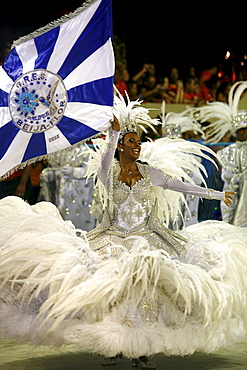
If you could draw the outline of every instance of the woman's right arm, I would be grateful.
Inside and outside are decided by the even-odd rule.
[[[102,157],[101,164],[99,171],[99,177],[103,184],[106,186],[108,177],[112,164],[112,163],[117,145],[118,140],[120,132],[120,127],[118,121],[116,117],[114,117],[114,121],[110,122],[112,123],[112,133],[109,140],[106,150],[103,155]]]

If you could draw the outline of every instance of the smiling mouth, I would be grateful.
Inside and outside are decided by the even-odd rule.
[[[136,154],[139,154],[140,152],[140,150],[138,149],[133,149],[132,152]]]

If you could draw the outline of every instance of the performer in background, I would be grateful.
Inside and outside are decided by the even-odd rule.
[[[93,198],[93,180],[91,179],[86,180],[85,176],[88,158],[88,149],[87,145],[83,143],[79,143],[64,151],[54,153],[48,163],[48,167],[42,171],[41,178],[41,184],[42,188],[40,198],[40,200],[49,201],[56,205],[64,220],[70,220],[76,228],[80,228],[87,231],[92,230],[96,225],[96,221],[94,217],[91,213],[91,209]]]
[[[104,212],[102,223],[95,229],[87,233],[82,231],[79,238],[71,224],[63,221],[54,205],[44,202],[31,207],[17,197],[8,197],[0,202],[1,233],[0,238],[0,296],[1,300],[0,315],[1,331],[5,337],[49,345],[73,344],[80,348],[91,348],[94,353],[101,354],[115,362],[115,357],[119,354],[133,359],[133,366],[154,369],[155,365],[147,357],[161,352],[167,355],[180,355],[191,354],[198,350],[211,352],[246,338],[246,284],[247,230],[223,222],[209,221],[188,227],[178,233],[169,230],[163,223],[164,217],[169,224],[169,215],[177,214],[182,191],[202,197],[222,199],[229,205],[233,194],[229,192],[220,192],[195,186],[185,170],[189,169],[198,173],[199,164],[191,154],[206,156],[204,146],[179,139],[172,140],[165,138],[141,145],[137,126],[151,123],[146,110],[139,106],[141,102],[125,102],[123,97],[116,97],[114,113],[116,117],[113,122],[109,140],[94,139],[95,151],[92,151],[87,174],[98,175],[98,188],[102,197]],[[113,158],[117,148],[119,161]],[[189,183],[182,182],[181,177],[188,179]]]
[[[236,143],[232,144],[218,152],[218,154],[223,163],[222,174],[222,178],[224,182],[224,186],[223,190],[228,190],[233,191],[237,194],[229,208],[222,203],[221,202],[222,220],[238,226],[247,226],[247,111],[240,111],[237,117],[237,121],[235,125]]]
[[[193,108],[193,112],[197,114],[199,120],[205,120],[214,119],[214,121],[209,127],[210,129],[207,136],[207,141],[214,143],[219,141],[229,130],[236,138],[236,142],[224,148],[217,153],[223,164],[222,173],[222,179],[224,182],[223,190],[236,192],[236,196],[234,196],[232,204],[227,208],[223,202],[221,202],[222,221],[239,226],[247,226],[247,161],[247,111],[238,109],[240,99],[243,93],[247,88],[247,81],[241,81],[234,84],[231,88],[229,94],[229,103],[216,102],[210,103],[206,106],[197,109]]]

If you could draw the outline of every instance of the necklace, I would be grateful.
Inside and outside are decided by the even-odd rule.
[[[134,171],[137,169],[132,166],[134,165],[131,166],[130,164],[130,168],[126,168],[126,169],[121,167],[121,169],[127,176],[130,175],[134,175]]]

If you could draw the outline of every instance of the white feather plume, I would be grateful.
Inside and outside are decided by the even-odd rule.
[[[237,115],[238,114],[239,106],[239,102],[243,93],[247,88],[247,81],[238,81],[240,82],[236,82],[231,88],[228,96],[229,106],[231,110],[232,114],[233,117]]]
[[[114,85],[115,90],[114,101],[113,113],[118,119],[120,125],[121,131],[125,130],[125,126],[127,126],[132,123],[136,124],[145,132],[147,132],[145,125],[155,131],[153,125],[159,124],[159,121],[156,119],[152,119],[149,114],[149,111],[150,110],[140,105],[144,102],[138,99],[134,101],[130,101],[128,94],[125,91],[126,99],[125,101],[124,97],[120,93]]]
[[[180,133],[183,133],[190,130],[201,134],[204,139],[204,133],[201,127],[201,126],[193,116],[187,114],[187,110],[180,113],[168,112],[170,113],[165,114],[165,101],[162,102],[162,103],[160,116],[162,124],[162,130],[164,130],[167,126],[174,125],[178,125],[180,128]]]
[[[233,119],[237,116],[239,103],[242,94],[247,88],[247,81],[239,81],[232,86],[229,93],[229,103],[217,102],[210,102],[205,106],[197,108],[191,108],[186,111],[186,113],[190,113],[197,117],[198,120],[202,121],[214,121],[207,127],[211,129],[206,136],[206,141],[214,143],[221,141],[222,137],[229,131],[233,131],[234,128]]]
[[[161,171],[170,177],[194,183],[192,179],[189,175],[192,172],[197,174],[206,187],[207,186],[202,174],[203,172],[207,177],[207,173],[204,167],[200,162],[202,157],[207,159],[216,165],[214,161],[207,153],[215,157],[215,153],[210,149],[198,143],[177,139],[162,138],[155,141],[143,143],[140,155],[140,160]],[[180,201],[187,206],[187,204],[184,196],[182,193],[166,190],[158,186],[152,187],[158,201],[158,215],[162,223],[165,217],[166,226],[168,226],[171,220],[175,220],[180,211]]]

